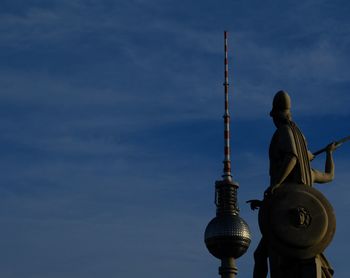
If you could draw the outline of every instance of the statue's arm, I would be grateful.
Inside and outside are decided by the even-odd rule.
[[[335,148],[336,148],[335,143],[332,143],[327,146],[326,153],[325,172],[321,172],[317,170],[313,169],[312,168],[313,181],[317,183],[326,183],[332,181],[334,178],[334,167],[333,152]]]
[[[259,200],[249,200],[245,202],[251,205],[250,206],[251,210],[255,210],[260,208],[262,205],[263,201]]]

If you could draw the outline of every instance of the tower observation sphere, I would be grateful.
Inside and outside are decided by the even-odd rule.
[[[238,185],[230,180],[216,181],[216,197],[217,215],[208,224],[205,231],[205,243],[207,248],[212,255],[219,259],[230,257],[236,259],[243,255],[247,250],[251,241],[251,234],[247,224],[239,215],[237,204],[236,194]]]

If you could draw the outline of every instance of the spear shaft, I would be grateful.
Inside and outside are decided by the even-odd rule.
[[[346,136],[348,137],[345,137],[335,142],[335,147],[337,148],[343,144],[344,143],[350,140],[350,136]],[[316,156],[326,151],[327,149],[327,147],[325,147],[313,153],[314,156]]]

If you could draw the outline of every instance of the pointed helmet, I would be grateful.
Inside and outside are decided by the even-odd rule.
[[[280,91],[278,91],[274,97],[273,102],[272,109],[270,113],[271,118],[272,117],[279,116],[286,116],[290,114],[291,105],[291,101],[290,97],[287,92],[286,92],[282,90]]]

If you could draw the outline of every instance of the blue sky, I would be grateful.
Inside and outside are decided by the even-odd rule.
[[[273,95],[280,89],[288,91],[292,97],[294,118],[306,135],[311,150],[317,150],[331,141],[350,134],[350,77],[349,73],[350,23],[350,3],[341,0],[271,1],[220,1],[146,0],[112,1],[108,0],[12,1],[2,0],[0,6],[0,165],[1,169],[0,196],[0,277],[48,277],[153,277],[216,277],[219,262],[208,254],[203,242],[204,228],[214,215],[214,182],[221,177],[223,153],[223,30],[229,30],[233,170],[235,179],[240,183],[239,196],[241,215],[252,228],[253,241],[247,254],[238,260],[240,277],[251,277],[253,262],[252,254],[260,237],[256,213],[249,210],[244,201],[261,196],[269,181],[267,149],[274,128],[268,115]],[[350,143],[336,152],[336,178],[333,183],[317,187],[331,200],[337,215],[337,233],[326,253],[339,277],[347,277],[350,191],[347,183],[350,179]],[[323,168],[323,156],[313,163],[316,168]]]

